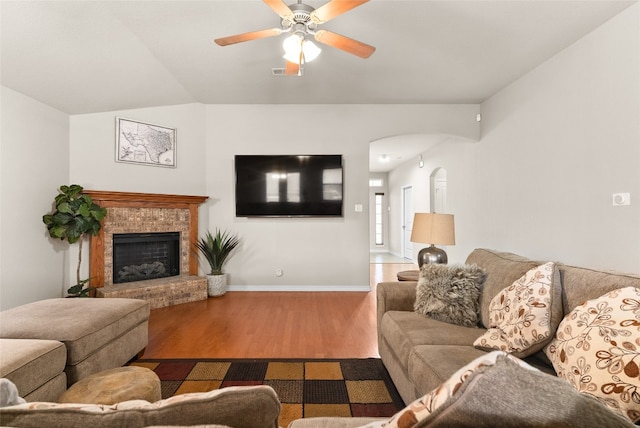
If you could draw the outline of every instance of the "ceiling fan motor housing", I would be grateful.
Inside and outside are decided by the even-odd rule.
[[[290,17],[282,19],[281,23],[283,30],[290,31],[295,34],[302,34],[300,35],[308,34],[317,28],[317,23],[312,20],[311,13],[316,9],[311,6],[300,3],[289,5],[289,7],[293,14],[293,22]]]

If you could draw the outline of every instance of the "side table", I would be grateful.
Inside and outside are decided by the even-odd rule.
[[[409,270],[405,271],[401,271],[397,273],[398,282],[399,281],[418,281],[419,274],[419,270]]]

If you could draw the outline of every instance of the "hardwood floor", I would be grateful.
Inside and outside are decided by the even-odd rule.
[[[396,273],[403,270],[417,269],[417,265],[409,263],[372,263],[370,280],[372,291],[367,293],[359,292],[228,292],[223,296],[201,301],[152,310],[149,322],[149,343],[142,358],[358,358],[377,357],[375,285],[381,281],[396,281]]]

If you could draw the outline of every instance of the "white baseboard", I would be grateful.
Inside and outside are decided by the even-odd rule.
[[[228,291],[242,291],[246,292],[250,291],[279,292],[370,292],[371,290],[370,285],[228,285]]]

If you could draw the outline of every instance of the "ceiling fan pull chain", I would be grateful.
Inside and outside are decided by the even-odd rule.
[[[303,63],[304,59],[304,55],[303,46],[305,40],[302,36],[300,39],[300,44],[299,63],[300,67]]]

